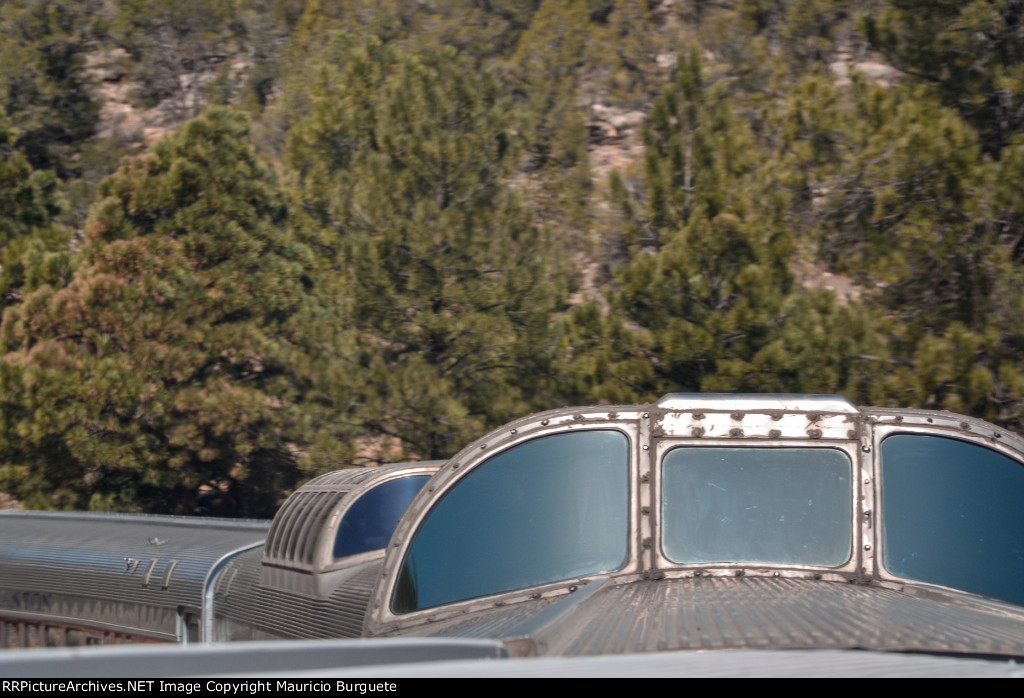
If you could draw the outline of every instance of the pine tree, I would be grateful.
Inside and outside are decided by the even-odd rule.
[[[875,46],[881,49],[888,60],[912,79],[933,88],[944,105],[955,108],[961,116],[977,130],[984,150],[992,155],[998,153],[1024,125],[1024,34],[1020,31],[1024,23],[1024,8],[1015,0],[888,0],[884,12],[867,15],[862,23],[864,32]]]
[[[523,101],[528,119],[527,155],[526,169],[530,174],[534,189],[530,197],[538,205],[539,213],[557,232],[558,240],[578,250],[587,246],[580,233],[588,227],[588,207],[591,184],[587,151],[588,135],[580,105],[580,84],[586,61],[590,32],[587,1],[581,0],[545,0],[533,17],[529,27],[521,36],[510,63],[508,81],[514,94]]]
[[[127,162],[101,189],[102,198],[93,209],[73,281],[64,289],[42,286],[5,314],[0,331],[6,351],[0,370],[3,389],[0,488],[37,508],[80,508],[239,515],[270,515],[284,490],[295,483],[297,455],[304,438],[296,405],[308,388],[304,328],[320,320],[313,292],[313,257],[291,232],[289,211],[251,149],[246,120],[228,111],[214,109],[158,144],[150,155]]]
[[[677,80],[654,104],[645,133],[645,176],[639,191],[631,193],[622,178],[613,178],[612,191],[621,212],[626,263],[615,271],[616,288],[608,294],[608,315],[603,317],[594,303],[573,311],[567,335],[569,359],[560,365],[564,383],[579,393],[590,389],[595,400],[632,394],[638,399],[649,399],[670,391],[853,391],[860,395],[869,369],[859,357],[879,349],[870,315],[840,309],[830,294],[800,292],[790,268],[797,245],[786,215],[792,203],[787,191],[777,186],[780,175],[750,128],[736,117],[722,86],[709,83],[696,50],[680,60]]]
[[[85,51],[92,32],[89,17],[99,9],[89,0],[66,0],[59,2],[44,0],[13,0],[0,6],[0,103],[17,130],[15,145],[34,169],[53,170],[62,178],[75,176],[74,156],[83,143],[94,134],[98,120],[99,106],[92,98],[85,70]]]
[[[64,209],[58,181],[52,172],[34,170],[23,156],[14,149],[16,136],[0,106],[0,251],[0,308],[17,302],[22,293],[45,283],[60,284],[66,280],[69,261],[67,232],[54,219]]]
[[[366,380],[359,417],[371,434],[392,439],[399,453],[427,457],[448,456],[487,427],[529,408],[529,387],[548,348],[543,345],[550,310],[564,297],[557,278],[551,278],[553,251],[508,182],[520,160],[511,107],[500,95],[498,84],[488,73],[474,73],[448,49],[414,60],[373,41],[352,52],[341,68],[320,67],[320,90],[314,93],[316,108],[291,131],[290,162],[299,174],[304,205],[327,229],[325,248],[334,247],[337,271],[350,277],[355,327],[362,333],[363,345],[357,380]]]

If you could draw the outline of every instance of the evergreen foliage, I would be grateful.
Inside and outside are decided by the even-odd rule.
[[[548,316],[563,297],[546,238],[507,181],[520,160],[513,113],[492,76],[471,71],[451,51],[443,50],[418,60],[403,57],[384,45],[372,42],[353,51],[341,70],[323,66],[314,111],[291,131],[290,162],[299,173],[306,205],[331,232],[339,273],[348,273],[354,300],[354,323],[363,336],[357,372],[366,387],[358,419],[369,431],[398,441],[401,452],[426,458],[450,455],[476,433],[531,405],[529,386],[543,359]]]
[[[721,91],[708,84],[696,51],[680,61],[677,83],[656,101],[645,136],[646,145],[644,193],[638,201],[620,189],[620,205],[627,216],[626,243],[632,250],[631,259],[617,274],[620,287],[613,299],[613,308],[639,327],[634,344],[649,359],[656,382],[645,394],[664,386],[674,390],[701,391],[707,379],[726,365],[751,360],[776,324],[792,282],[787,267],[794,245],[781,219],[781,203],[752,180],[758,165],[753,156],[751,133],[728,114]]]
[[[0,308],[17,301],[23,291],[31,290],[45,283],[60,284],[66,280],[69,262],[67,248],[68,235],[64,229],[56,223],[55,218],[64,207],[59,191],[59,182],[52,172],[33,170],[24,157],[14,150],[15,135],[2,108],[0,108],[0,251]]]
[[[655,0],[259,0],[255,3],[116,0],[11,0],[0,7],[0,298],[5,357],[0,362],[0,488],[29,506],[265,514],[298,477],[346,463],[448,455],[491,426],[528,411],[564,404],[634,402],[677,390],[839,392],[858,402],[954,409],[1024,430],[1024,196],[1024,68],[1019,3],[1008,0],[786,0],[724,0],[672,3]],[[99,80],[132,80],[151,120],[190,116],[207,103],[243,105],[257,115],[254,137],[237,114],[215,109],[96,186],[140,140],[122,130],[117,142],[97,138]],[[640,151],[633,127],[637,110],[647,114]],[[273,178],[253,155],[253,141],[281,178]],[[841,298],[815,287],[830,283],[846,291]],[[596,172],[625,161],[606,182]]]
[[[94,134],[98,116],[98,106],[92,98],[85,72],[85,48],[92,35],[91,14],[98,10],[96,1],[84,0],[11,0],[0,5],[0,103],[17,130],[15,145],[34,169],[49,169],[66,178],[74,174],[73,157],[81,143]]]
[[[74,279],[63,290],[43,285],[6,313],[0,330],[7,354],[0,366],[3,395],[0,486],[29,505],[42,508],[80,508],[177,513],[271,514],[283,491],[296,481],[296,451],[302,444],[296,405],[304,387],[302,327],[314,311],[311,253],[289,231],[289,211],[251,150],[246,120],[225,110],[213,110],[156,146],[151,156],[129,161],[102,188],[103,199],[94,207]]]
[[[722,85],[710,83],[695,50],[680,60],[677,81],[654,104],[646,133],[645,174],[640,190],[632,194],[620,178],[613,179],[612,189],[622,217],[622,243],[629,261],[617,270],[607,318],[594,303],[574,309],[568,335],[574,347],[566,367],[568,385],[590,385],[594,398],[652,399],[668,391],[847,391],[855,399],[869,389],[869,368],[862,357],[880,351],[871,315],[839,308],[830,294],[801,292],[795,285],[791,268],[797,244],[787,216],[792,203],[765,151],[747,125],[736,119]]]
[[[863,25],[866,36],[901,70],[934,88],[944,104],[955,108],[978,132],[986,150],[994,153],[1007,144],[1024,123],[1024,9],[1016,0],[890,0],[882,13],[864,17]]]

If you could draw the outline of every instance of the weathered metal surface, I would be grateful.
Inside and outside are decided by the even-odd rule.
[[[926,459],[922,488],[940,459],[960,468],[963,444],[1011,458],[1003,473],[1024,462],[1024,440],[980,420],[942,412],[855,407],[835,396],[670,395],[651,405],[566,408],[523,418],[489,433],[446,462],[416,465],[435,475],[413,500],[387,548],[333,558],[332,547],[342,516],[359,495],[406,467],[343,471],[307,483],[276,517],[267,555],[258,547],[226,560],[201,606],[208,638],[227,640],[279,637],[428,636],[500,639],[514,656],[562,657],[560,665],[573,672],[571,657],[673,654],[680,657],[716,650],[765,652],[743,655],[750,664],[720,662],[732,674],[771,665],[760,658],[782,648],[804,656],[816,649],[853,668],[850,650],[1024,658],[1024,607],[954,590],[945,579],[898,567],[921,551],[908,545],[898,562],[883,556],[899,547],[883,537],[884,511],[881,452],[917,436],[939,436],[935,457]],[[617,432],[619,473],[607,489],[621,503],[610,539],[621,542],[625,555],[565,573],[540,570],[503,587],[500,582],[424,603],[392,604],[402,573],[413,597],[428,588],[402,565],[427,519],[459,497],[448,495],[490,462],[516,463],[513,451],[534,442],[578,441],[573,432]],[[50,563],[51,588],[60,591],[59,617],[83,615],[77,605],[99,604],[110,628],[146,626],[154,637],[181,636],[182,617],[166,615],[166,606],[145,604],[154,589],[168,591],[197,576],[185,556],[124,555],[122,575],[137,583],[116,597],[95,597],[89,590],[73,598],[69,589],[98,586],[91,570],[121,539],[113,533],[84,550],[83,564]],[[519,474],[461,500],[474,503],[474,516],[451,516],[448,532],[488,526],[488,515],[504,502],[536,502],[536,479],[522,477],[525,468],[539,479],[582,452],[576,445],[558,457],[528,455],[514,469],[490,471]],[[498,549],[521,528],[514,517],[463,569],[459,556],[449,557],[452,578],[434,577],[434,588],[450,589],[482,576],[486,560],[517,561],[515,570],[527,569],[534,547],[520,543],[513,556]],[[548,506],[534,521],[558,522],[520,537],[541,547],[557,562],[580,548],[580,528],[549,512],[576,511],[547,496]],[[1013,567],[986,553],[958,588],[1020,601],[1015,580],[992,591],[972,585],[978,576]],[[40,598],[26,575],[0,600],[30,623]],[[590,470],[558,490],[556,478],[543,493],[562,491],[575,502],[594,480]],[[722,538],[724,547],[696,548],[678,544],[691,530]],[[701,519],[676,516],[676,512],[719,499],[724,507]],[[430,561],[451,551],[444,534],[430,556],[418,558],[418,575],[429,574]],[[762,519],[768,503],[787,500],[793,491],[802,492],[791,508]],[[691,480],[677,478],[689,457],[700,458]],[[16,628],[37,645],[48,629]],[[811,472],[796,469],[812,448],[830,458],[808,459]],[[788,516],[812,511],[841,512],[822,519]],[[693,672],[696,664],[682,660],[665,671]],[[755,552],[728,540],[762,541]],[[956,538],[940,511],[934,524]],[[790,474],[768,482],[755,473]],[[910,500],[917,500],[916,479],[910,479]],[[778,557],[756,557],[762,548],[774,551]],[[998,493],[1019,491],[1019,480]],[[744,492],[729,500],[716,492]],[[582,512],[608,511],[597,503]],[[820,521],[809,528],[791,522]],[[1000,571],[1000,581],[1017,577]]]
[[[858,414],[859,410],[845,398],[837,395],[815,394],[743,394],[721,393],[672,393],[664,396],[655,403],[660,408],[672,411],[696,410],[755,413],[760,411],[771,412],[795,413],[810,412]]]
[[[373,488],[390,480],[417,475],[433,475],[444,461],[425,461],[413,463],[398,463],[369,468],[350,468],[321,475],[304,484],[291,495],[273,520],[264,551],[264,561],[269,564],[302,571],[322,571],[335,565],[331,552],[338,523],[348,507]]]
[[[230,645],[191,647],[169,646],[143,646],[112,648],[16,650],[0,653],[0,678],[107,678],[114,677],[134,679],[265,675],[272,677],[290,671],[325,672],[329,675],[347,667],[385,666],[396,663],[420,663],[461,660],[485,661],[503,659],[506,655],[502,645],[495,641],[414,639],[384,641],[346,640],[284,642],[258,642]],[[224,691],[203,681],[193,690]],[[323,690],[333,692],[336,684],[328,682]],[[271,680],[268,687],[275,688],[277,683]],[[153,683],[152,689],[157,690],[161,684]]]
[[[297,679],[357,679],[371,672],[374,677],[390,679],[417,678],[674,678],[768,678],[797,677],[820,678],[1024,678],[1024,665],[1012,661],[896,653],[883,653],[852,650],[734,650],[725,652],[667,652],[605,656],[519,658],[507,661],[460,660],[341,669],[276,673],[277,677]]]
[[[492,637],[527,641],[540,656],[569,656],[695,650],[776,649],[853,649],[1024,657],[1024,609],[1006,604],[973,601],[965,596],[919,595],[898,590],[818,580],[769,578],[700,578],[599,584],[593,594],[567,598],[562,606],[547,600],[476,612],[463,618],[418,627],[409,634],[451,637]]]
[[[0,616],[28,621],[36,621],[51,617],[65,625],[88,624],[105,630],[161,639],[183,639],[179,609],[190,609],[197,616],[202,611],[205,580],[220,559],[229,552],[262,542],[269,527],[269,521],[250,522],[172,517],[120,515],[58,514],[13,511],[0,513]]]
[[[261,585],[261,549],[256,549],[237,557],[228,563],[216,584],[212,609],[214,620],[214,641],[259,640],[281,638],[360,638],[369,599],[380,568],[381,556],[349,568],[343,578],[339,578],[330,597],[320,597]]]

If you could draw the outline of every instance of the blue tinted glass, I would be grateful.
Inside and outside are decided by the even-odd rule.
[[[628,439],[616,431],[581,431],[545,437],[519,445],[490,459],[467,475],[438,503],[421,526],[402,569],[394,604],[395,612],[405,612],[620,568],[626,559],[628,534]]]
[[[891,573],[902,577],[944,585],[1024,605],[1024,467],[1018,462],[988,448],[953,439],[933,436],[904,434],[887,437],[881,445],[884,564]]]
[[[429,479],[429,475],[419,475],[388,481],[367,492],[348,508],[339,525],[334,544],[333,554],[336,559],[385,548],[401,517],[416,494]]]
[[[841,450],[817,448],[686,448],[672,450],[664,458],[662,496],[663,545],[666,556],[678,563],[748,562],[836,566],[845,563],[851,555],[852,497],[850,459]]]

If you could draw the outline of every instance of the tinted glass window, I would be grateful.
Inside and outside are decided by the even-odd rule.
[[[336,535],[333,552],[334,558],[341,558],[386,547],[400,519],[417,493],[429,479],[429,475],[417,475],[388,481],[367,492],[348,508],[341,521]]]
[[[839,450],[815,448],[680,448],[670,451],[664,458],[662,496],[663,543],[665,556],[678,563],[750,562],[836,566],[845,563],[851,555],[852,515],[851,463],[846,454]]]
[[[904,434],[887,437],[881,446],[884,564],[891,573],[902,577],[935,583],[1014,602],[1024,605],[1024,468],[1020,463],[988,448],[953,439],[933,436]]]
[[[395,612],[405,612],[620,568],[626,559],[628,535],[628,439],[618,431],[581,431],[545,437],[519,445],[490,459],[467,475],[438,503],[421,526],[403,566],[394,603]]]

